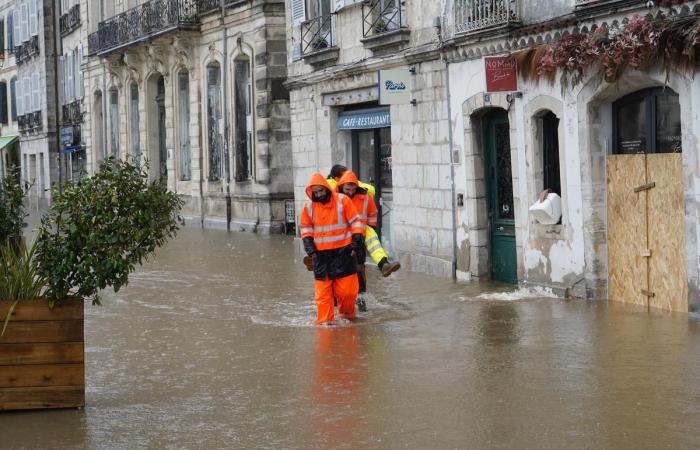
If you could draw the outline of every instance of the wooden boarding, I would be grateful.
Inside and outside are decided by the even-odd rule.
[[[0,366],[0,388],[21,387],[64,386],[84,386],[84,364],[57,364],[55,365],[29,365],[7,366]]]
[[[650,286],[654,296],[650,298],[649,305],[662,310],[688,312],[688,286],[685,231],[685,204],[683,182],[682,154],[648,154],[647,159],[648,180],[656,182],[656,187],[648,193],[648,215],[649,245],[653,256],[649,260],[649,272]]]
[[[83,301],[73,299],[62,302],[51,311],[44,300],[30,301],[20,301],[14,311],[5,334],[0,340],[0,410],[80,407],[85,405],[84,354],[84,328]],[[0,301],[0,318],[4,319],[12,303],[8,301]]]
[[[642,305],[647,306],[647,298],[642,294],[642,290],[647,290],[647,258],[641,255],[646,247],[646,198],[648,191],[643,190],[635,194],[635,188],[647,183],[644,159],[636,155],[610,155],[607,160],[608,230],[608,296],[611,301]]]

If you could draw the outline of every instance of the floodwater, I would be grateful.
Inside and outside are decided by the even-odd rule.
[[[292,238],[186,229],[134,275],[129,286],[119,293],[105,293],[102,307],[86,307],[87,408],[80,410],[0,413],[0,449],[86,448],[91,449],[345,448],[576,449],[696,449],[700,447],[700,324],[684,315],[672,315],[609,307],[602,302],[568,301],[520,293],[492,293],[505,289],[485,284],[460,284],[402,271],[385,280],[369,269],[373,298],[357,323],[327,328],[313,327],[312,278],[295,256]]]

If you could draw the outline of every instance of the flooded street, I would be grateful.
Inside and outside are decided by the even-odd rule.
[[[700,324],[682,315],[650,314],[634,310],[608,307],[602,302],[572,301],[503,294],[483,294],[500,288],[482,284],[461,284],[401,271],[385,279],[368,266],[371,301],[358,322],[329,328],[315,328],[312,277],[294,256],[294,239],[188,228],[132,277],[129,287],[118,293],[105,293],[102,307],[86,307],[86,409],[0,414],[0,449],[88,448],[121,449],[315,448],[624,449],[691,449],[700,447]]]

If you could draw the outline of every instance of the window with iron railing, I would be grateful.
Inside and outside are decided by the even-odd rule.
[[[363,27],[363,36],[367,37],[397,30],[407,26],[405,8],[405,1],[401,0],[368,0],[362,3]]]
[[[458,33],[470,33],[505,26],[519,22],[518,5],[518,1],[514,0],[455,0],[455,28]]]
[[[301,27],[301,53],[305,55],[331,48],[336,47],[335,36],[335,20],[331,0],[309,0],[308,3],[303,0],[294,0],[292,6],[292,12],[295,25],[300,23]],[[305,20],[308,11],[309,20]]]

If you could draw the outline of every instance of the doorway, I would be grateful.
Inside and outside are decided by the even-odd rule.
[[[384,248],[388,251],[392,248],[391,235],[391,214],[393,206],[392,158],[391,139],[391,128],[384,128],[362,129],[353,130],[352,141],[353,155],[352,153],[353,170],[361,181],[371,184],[375,187],[375,199],[379,212],[377,231]]]
[[[507,113],[501,109],[487,114],[484,119],[484,157],[487,207],[489,222],[490,252],[490,275],[492,280],[517,284],[517,262],[512,174],[510,142],[510,128]]]

